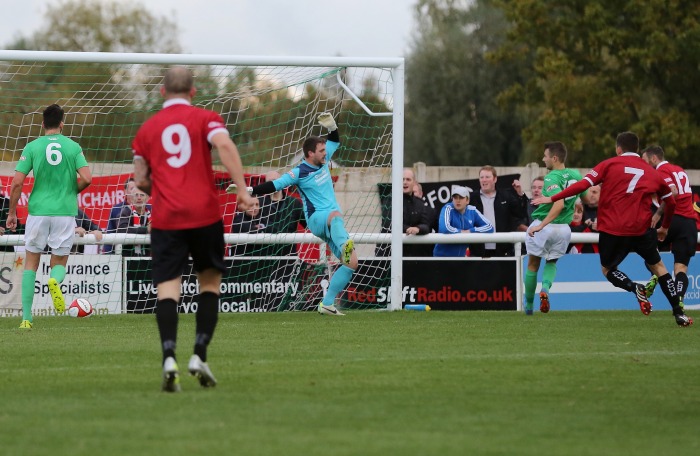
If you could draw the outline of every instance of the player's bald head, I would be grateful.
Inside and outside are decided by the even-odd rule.
[[[165,74],[163,84],[166,93],[175,94],[189,94],[193,87],[194,79],[192,71],[188,68],[181,66],[175,66],[168,69]]]

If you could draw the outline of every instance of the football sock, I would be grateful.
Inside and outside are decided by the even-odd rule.
[[[534,297],[536,289],[537,283],[537,271],[531,271],[528,269],[525,273],[524,285],[525,291],[525,299],[526,303],[532,304],[534,301]]]
[[[615,270],[610,270],[606,276],[607,280],[611,283],[616,287],[623,289],[630,292],[636,292],[636,284],[623,272],[617,269],[613,269]]]
[[[66,268],[62,265],[56,265],[51,268],[50,273],[50,278],[54,278],[59,284],[62,283],[65,278],[66,272]]]
[[[211,340],[218,321],[218,317],[219,295],[212,292],[202,292],[199,296],[196,317],[196,330],[194,350],[194,354],[198,355],[204,363],[207,359],[207,347]]]
[[[336,270],[331,279],[327,292],[322,301],[323,305],[329,306],[334,304],[336,296],[342,291],[349,282],[353,274],[354,270],[347,266],[343,265]]]
[[[680,300],[680,296],[677,290],[677,286],[676,281],[672,278],[670,272],[664,275],[659,277],[659,284],[662,291],[666,297],[672,308],[675,314],[678,309],[682,309],[679,304]]]
[[[683,298],[687,289],[689,280],[687,274],[684,272],[679,272],[676,276],[676,287],[678,295]]]
[[[178,317],[177,308],[178,306],[176,301],[172,299],[157,300],[156,307],[156,318],[161,340],[163,355],[163,362],[166,358],[171,356],[175,358],[176,341],[177,337]]]
[[[542,288],[548,292],[551,288],[557,272],[557,267],[555,262],[546,262],[544,266],[543,271]]]
[[[349,239],[349,235],[345,229],[344,224],[342,217],[336,216],[331,220],[330,227],[331,238],[336,245],[341,246]]]
[[[31,312],[35,289],[36,272],[32,270],[24,270],[22,275],[21,296],[23,315],[23,320],[33,321]]]

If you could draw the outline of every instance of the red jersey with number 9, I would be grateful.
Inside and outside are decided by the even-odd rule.
[[[601,162],[583,177],[594,185],[601,184],[601,191],[597,214],[599,231],[618,236],[638,236],[643,234],[651,227],[652,209],[652,195],[657,194],[659,201],[672,195],[671,191],[658,171],[647,163],[637,154],[628,152]]]
[[[657,165],[657,171],[662,175],[669,186],[676,186],[678,193],[675,197],[676,204],[675,215],[677,215],[695,220],[697,215],[693,207],[693,194],[689,178],[684,169],[667,161],[663,161]]]
[[[168,230],[199,228],[210,225],[221,219],[222,215],[212,169],[211,146],[211,137],[220,132],[228,133],[222,117],[214,112],[192,106],[187,100],[177,98],[166,101],[163,105],[163,109],[146,121],[138,131],[132,145],[134,157],[139,157],[145,160],[150,169],[151,182],[152,228]]]

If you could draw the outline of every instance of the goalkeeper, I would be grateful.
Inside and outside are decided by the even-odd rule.
[[[346,231],[340,208],[336,199],[328,163],[340,145],[339,133],[336,122],[330,113],[323,113],[318,116],[318,123],[328,129],[329,133],[326,138],[312,136],[306,139],[303,144],[304,161],[299,165],[277,179],[269,181],[252,188],[253,195],[269,194],[296,184],[303,201],[304,213],[308,226],[312,233],[326,242],[342,264],[332,276],[327,292],[318,308],[319,314],[339,316],[343,315],[334,305],[335,299],[348,284],[358,264],[353,242]]]

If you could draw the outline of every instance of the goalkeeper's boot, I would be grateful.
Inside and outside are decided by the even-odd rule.
[[[526,301],[524,311],[526,315],[533,315],[533,303],[527,303]]]
[[[189,360],[188,369],[191,375],[197,378],[201,386],[206,388],[216,386],[217,382],[207,363],[202,361],[198,355],[194,354]]]
[[[351,256],[354,249],[354,244],[353,240],[350,239],[344,243],[341,250],[342,250],[342,257],[341,259],[344,264],[349,264],[351,259]]]
[[[58,314],[64,313],[65,309],[65,302],[60,286],[55,278],[49,278],[48,285],[49,289],[52,300],[53,306]]]
[[[320,303],[318,308],[318,312],[322,315],[342,316],[346,315],[341,312],[333,305],[325,305],[322,303]]]
[[[540,299],[540,312],[543,313],[548,313],[550,309],[550,303],[549,298],[548,291],[542,290],[539,295]]]
[[[646,297],[649,298],[653,295],[656,286],[657,286],[658,282],[658,278],[656,275],[652,275],[650,279],[645,286],[645,289]]]
[[[177,363],[173,357],[167,357],[163,365],[163,378],[162,391],[169,392],[177,392],[181,391],[179,375],[179,371]]]
[[[640,284],[636,284],[635,288],[635,292],[640,308],[641,312],[645,315],[649,315],[652,311],[652,305],[647,296],[646,287]]]
[[[19,329],[23,329],[28,330],[32,329],[32,322],[31,322],[28,320],[22,320],[21,325],[20,323]]]

